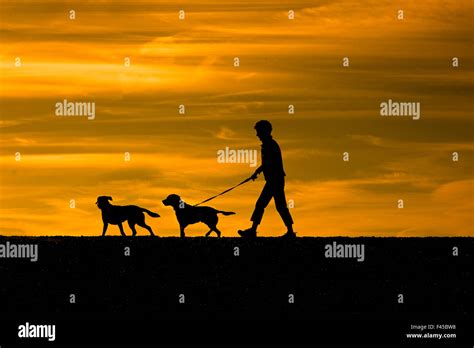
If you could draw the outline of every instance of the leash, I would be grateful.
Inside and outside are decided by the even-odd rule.
[[[220,193],[205,200],[199,203],[194,205],[194,206],[198,206],[204,203],[214,199],[244,184],[252,179],[252,177],[250,177],[248,178],[236,185]]]

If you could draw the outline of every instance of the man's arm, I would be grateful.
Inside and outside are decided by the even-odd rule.
[[[253,181],[257,179],[258,175],[263,171],[263,165],[259,166],[261,167],[258,167],[252,175],[251,177]]]

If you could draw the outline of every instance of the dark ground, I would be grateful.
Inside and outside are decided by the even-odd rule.
[[[39,243],[39,260],[33,263],[28,260],[0,259],[0,304],[2,320],[21,321],[74,319],[81,320],[240,319],[373,320],[401,320],[415,324],[428,318],[435,323],[472,319],[473,284],[472,279],[474,238],[299,238],[295,241],[286,241],[276,238],[260,238],[252,241],[233,238],[192,238],[184,239],[139,237],[135,239],[116,237],[58,237],[46,238],[0,237],[0,243]],[[365,262],[358,262],[354,259],[325,259],[324,246],[333,242],[365,244]],[[290,293],[295,295],[295,304],[289,304],[287,298]],[[124,256],[125,246],[131,247],[131,257]],[[452,256],[453,246],[459,246],[459,256]],[[185,305],[178,302],[179,294],[185,294]],[[397,302],[399,293],[404,294],[404,305]],[[69,303],[70,294],[76,294],[76,304]],[[240,248],[240,256],[233,256],[236,245]]]

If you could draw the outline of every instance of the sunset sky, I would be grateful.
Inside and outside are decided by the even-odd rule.
[[[257,120],[270,119],[284,156],[287,199],[295,201],[292,210],[297,236],[474,236],[473,227],[473,94],[474,90],[473,1],[467,0],[386,1],[382,0],[246,1],[0,1],[0,235],[101,235],[102,219],[95,203],[98,195],[111,195],[117,205],[137,204],[159,213],[161,218],[146,218],[158,236],[179,236],[178,225],[172,209],[160,203],[168,194],[176,193],[193,205],[242,181],[255,170],[247,164],[217,163],[218,149],[261,149],[253,127]],[[264,182],[262,177],[212,201],[208,205],[238,214],[221,218],[219,226],[225,236],[237,236],[237,229],[250,227],[249,218]],[[421,102],[421,118],[379,116],[381,101]],[[96,118],[55,116],[55,104],[64,100],[96,103]],[[271,202],[264,216],[260,236],[277,236],[287,231]],[[202,223],[188,228],[188,236],[203,236],[208,229]],[[118,227],[110,225],[108,235],[119,235]],[[186,115],[178,114],[179,104],[185,105]],[[452,161],[452,152],[459,152],[459,162]],[[343,57],[349,57],[350,67],[343,67]],[[397,208],[397,200],[404,199],[404,209]],[[459,58],[459,67],[452,66],[453,56]],[[295,114],[287,114],[289,104],[294,105]],[[124,161],[124,152],[131,154],[131,162]],[[131,66],[124,66],[124,57],[130,57]],[[343,153],[347,151],[351,160],[343,162]],[[234,57],[240,58],[240,67],[234,67]],[[185,10],[185,19],[180,21],[179,10]],[[404,20],[397,19],[398,11],[403,10]],[[293,21],[287,17],[291,9],[295,14]],[[70,10],[74,10],[76,19],[70,20]],[[76,207],[70,209],[70,200],[75,199]],[[149,234],[138,227],[139,236]]]

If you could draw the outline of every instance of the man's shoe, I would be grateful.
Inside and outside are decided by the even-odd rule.
[[[296,238],[296,234],[297,233],[288,231],[283,235],[282,234],[281,238],[288,239],[294,239]]]
[[[249,228],[250,229],[242,230],[238,230],[238,234],[242,237],[247,238],[255,238],[256,236],[256,230]]]

